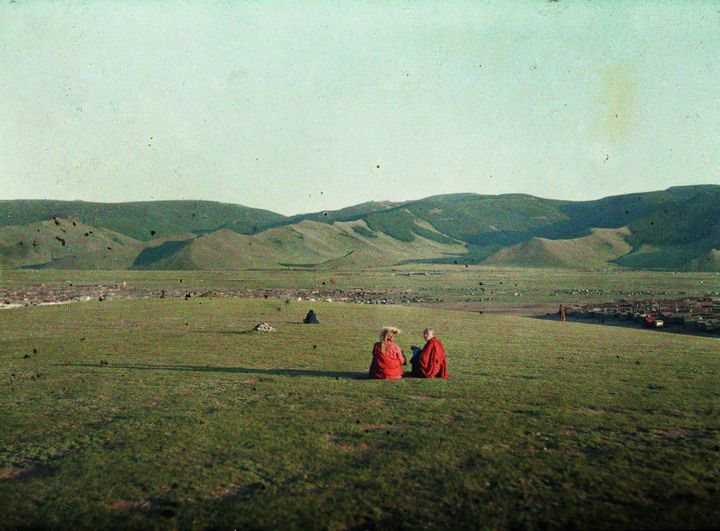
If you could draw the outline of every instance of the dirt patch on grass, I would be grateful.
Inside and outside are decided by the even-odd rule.
[[[223,500],[240,500],[249,498],[257,492],[265,489],[266,485],[261,482],[253,482],[253,483],[241,485],[234,483],[215,492],[213,497]]]
[[[31,466],[29,467],[10,467],[0,470],[0,481],[4,481],[24,479],[28,479],[39,476],[44,474],[44,469],[39,466]]]
[[[385,423],[379,423],[375,424],[360,424],[358,427],[362,432],[367,433],[384,433],[389,435],[390,433],[405,430],[411,427],[407,424]]]
[[[663,429],[653,431],[653,437],[664,443],[671,443],[690,438],[694,439],[698,437],[699,433],[683,428],[676,428],[672,429]]]
[[[364,440],[357,435],[334,433],[327,433],[327,441],[332,445],[346,453],[357,452],[368,452],[377,449],[377,445]]]
[[[177,503],[171,500],[159,499],[145,499],[137,501],[120,500],[112,506],[115,511],[126,512],[138,511],[146,513],[153,516],[160,516],[166,518],[173,518],[176,514]]]
[[[343,451],[347,453],[356,452],[367,452],[374,451],[378,446],[365,442],[354,442],[352,443],[336,443],[338,447]]]
[[[360,426],[365,432],[377,430],[396,430],[402,428],[398,425],[383,423],[377,424],[364,424]]]
[[[666,439],[676,439],[683,438],[687,436],[691,433],[690,431],[682,428],[676,428],[678,429],[666,430],[658,430],[656,433]]]
[[[112,505],[114,510],[126,512],[134,510],[148,510],[152,507],[152,503],[148,500],[134,501],[125,500],[121,500]]]

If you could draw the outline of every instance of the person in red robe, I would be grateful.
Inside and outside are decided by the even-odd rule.
[[[395,337],[400,333],[400,330],[394,327],[383,327],[380,334],[380,341],[374,344],[372,354],[373,358],[370,366],[369,375],[370,379],[397,379],[402,378],[402,366],[407,362],[400,348],[394,341]]]
[[[411,376],[422,378],[448,378],[446,352],[444,347],[440,340],[436,337],[433,329],[428,328],[424,330],[423,335],[426,343],[422,350],[411,360],[412,369]]]

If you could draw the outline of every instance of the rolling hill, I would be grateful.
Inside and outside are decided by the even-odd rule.
[[[705,272],[720,272],[720,249],[712,249],[707,253],[698,257],[691,261],[684,267],[682,269],[690,271]]]
[[[140,269],[178,269],[228,270],[237,269],[289,267],[345,268],[382,266],[413,258],[433,258],[447,254],[463,252],[461,243],[447,244],[421,238],[409,244],[400,244],[387,234],[364,235],[353,229],[364,228],[372,233],[362,221],[327,224],[308,220],[304,220],[296,224],[273,228],[254,235],[242,235],[225,228],[181,242],[165,242],[164,247],[167,252],[151,254],[154,248],[146,248],[135,260],[133,267]]]
[[[15,225],[0,227],[0,265],[4,269],[25,268],[94,269],[127,269],[143,247],[142,243],[126,235],[92,226],[70,218],[55,218],[51,220],[35,222],[27,225]]]
[[[117,203],[98,203],[78,201],[30,200],[2,200],[0,204],[0,227],[10,225],[24,225],[54,218],[70,218],[82,220],[86,224],[124,234],[140,241],[148,241],[160,236],[182,232],[202,233],[213,231],[224,225],[231,225],[234,231],[246,234],[254,233],[285,220],[285,216],[270,211],[251,208],[240,205],[203,201],[182,200],[178,201],[160,201]]]
[[[607,267],[609,263],[630,252],[633,247],[626,241],[631,232],[625,227],[618,229],[592,229],[590,235],[574,239],[554,240],[538,237],[534,237],[527,241],[500,250],[488,257],[484,263],[491,265],[507,265],[523,267],[532,267],[585,268],[598,268]]]
[[[409,202],[368,202],[338,210],[287,216],[243,206],[205,201],[163,201],[111,204],[55,201],[0,201],[0,267],[187,269],[227,269],[300,267],[353,269],[404,263],[481,263],[500,266],[584,268],[618,268],[717,271],[716,249],[720,249],[720,185],[673,187],[663,191],[614,196],[592,201],[561,201],[520,194],[499,195],[459,194],[440,195]]]

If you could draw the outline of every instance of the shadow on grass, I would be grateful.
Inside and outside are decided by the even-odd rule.
[[[324,377],[363,380],[369,379],[367,373],[362,373],[346,371],[326,371],[310,369],[299,369],[289,368],[267,369],[236,367],[220,367],[204,366],[182,365],[156,365],[134,364],[110,364],[106,365],[82,364],[61,365],[67,367],[67,366],[88,368],[95,368],[100,370],[117,369],[125,369],[147,371],[180,371],[203,372],[219,372],[254,375],[272,375],[298,377],[298,376],[313,377]]]
[[[211,334],[213,335],[218,334],[237,335],[252,334],[257,332],[252,329],[249,330],[193,330],[189,330],[189,333],[198,334]]]
[[[719,338],[720,332],[716,331],[707,331],[684,327],[683,325],[669,325],[656,329],[644,329],[640,323],[635,321],[616,318],[609,316],[604,318],[568,316],[566,323],[576,323],[625,328],[638,330],[644,333],[667,333],[689,335],[694,336]],[[558,321],[559,322],[555,313],[545,314],[527,316],[530,318],[544,320]]]

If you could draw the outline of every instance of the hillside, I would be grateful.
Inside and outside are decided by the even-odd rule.
[[[244,206],[202,201],[169,201],[111,204],[51,201],[0,201],[0,268],[35,267],[74,268],[219,269],[298,267],[333,268],[360,268],[403,263],[452,263],[525,266],[532,267],[670,269],[713,267],[713,249],[720,249],[720,185],[673,187],[663,191],[614,196],[592,201],[562,201],[517,194],[494,196],[474,194],[448,194],[399,203],[372,201],[333,211],[311,213],[288,217]],[[52,218],[77,225],[62,229],[89,234],[65,249],[58,247],[62,233]],[[43,235],[42,244],[24,248],[38,229]]]
[[[387,201],[371,201],[337,210],[332,210],[298,215],[287,218],[283,223],[296,223],[305,220],[316,221],[326,223],[333,223],[339,221],[352,221],[377,212],[388,210],[402,206],[404,203],[399,203]]]
[[[720,249],[712,249],[712,250],[688,263],[683,269],[688,271],[705,272],[720,272]]]
[[[181,232],[201,233],[215,230],[223,225],[232,224],[234,231],[249,234],[278,223],[286,218],[273,212],[238,205],[204,201],[158,201],[119,203],[96,203],[79,201],[25,200],[8,201],[3,199],[0,203],[0,226],[15,225],[25,225],[54,218],[70,218],[82,220],[86,224],[120,233],[140,241],[147,241],[160,236]]]
[[[518,266],[523,267],[596,268],[607,267],[610,262],[630,252],[632,248],[626,239],[631,233],[626,227],[619,229],[593,229],[590,235],[575,239],[557,240],[535,237],[525,242],[502,249],[491,255],[484,263],[490,265]]]
[[[269,229],[255,235],[243,235],[224,229],[188,240],[164,243],[165,252],[152,255],[152,249],[145,249],[134,262],[133,267],[140,269],[192,269],[225,270],[257,268],[304,267],[338,268],[369,267],[392,264],[404,259],[415,258],[434,258],[444,254],[462,252],[463,248],[461,244],[447,245],[422,238],[412,244],[400,245],[392,238],[383,233],[373,234],[362,221],[328,224],[305,220],[297,224]],[[365,229],[368,233],[364,235],[355,229]]]
[[[143,243],[120,233],[91,226],[70,218],[56,218],[49,221],[43,221],[19,226],[15,225],[0,227],[0,266],[5,269],[31,267],[37,268],[100,269],[124,269],[130,266],[134,258],[143,247]]]
[[[633,252],[619,259],[618,264],[628,267],[647,269],[681,268],[692,259],[700,257],[715,248],[720,248],[720,191],[705,188],[700,190],[676,203],[664,205],[662,209],[629,224],[632,235],[630,240],[633,246]]]

